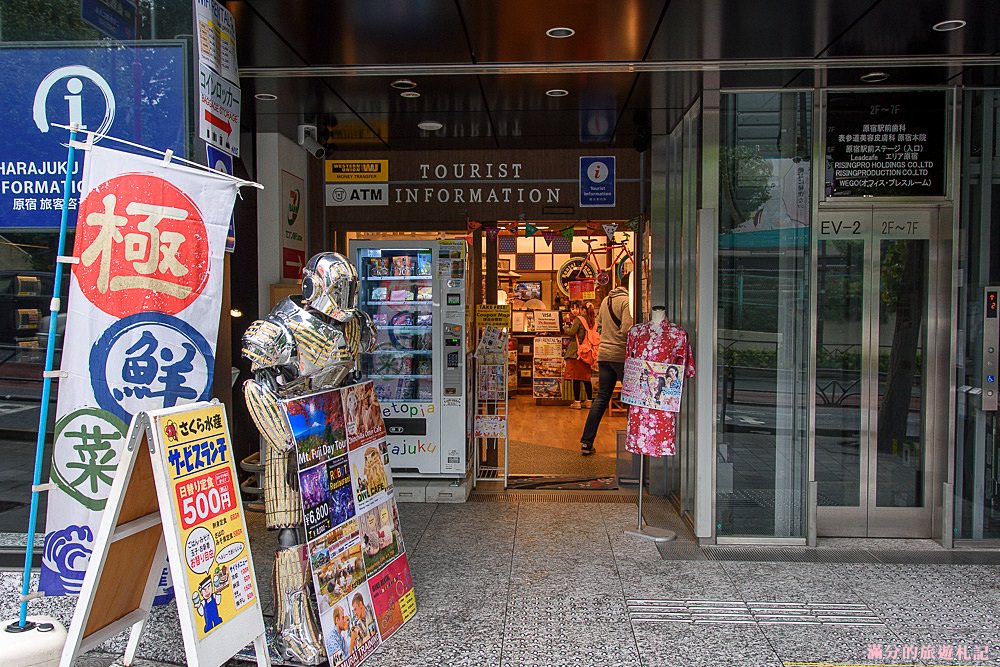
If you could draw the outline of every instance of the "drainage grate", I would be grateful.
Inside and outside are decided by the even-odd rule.
[[[885,627],[884,623],[871,608],[864,604],[850,603],[794,602],[747,602],[736,600],[665,600],[633,599],[626,602],[631,623],[747,624],[770,625],[876,626]]]
[[[930,551],[926,550],[872,550],[871,553],[878,558],[880,562],[887,564],[980,564],[989,565],[1000,564],[1000,551],[991,551],[981,550],[977,551],[951,550]]]
[[[717,561],[821,563],[909,564],[1000,564],[1000,551],[932,550],[879,550],[770,547],[736,546],[708,546],[701,549],[707,559]],[[669,550],[660,550],[665,560],[671,560]]]
[[[868,551],[857,549],[823,549],[739,546],[713,546],[702,549],[708,559],[718,561],[773,562],[824,563],[864,563],[877,564],[882,562]]]
[[[522,491],[511,490],[503,492],[473,492],[469,497],[469,502],[518,503],[588,503],[611,504],[632,504],[636,502],[636,496],[634,492],[621,493],[612,491],[594,492],[560,491]]]

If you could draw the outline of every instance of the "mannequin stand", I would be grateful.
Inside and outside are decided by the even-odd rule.
[[[645,455],[640,455],[640,465],[638,485],[638,513],[637,528],[624,530],[624,534],[656,542],[666,542],[675,540],[678,536],[675,532],[665,529],[644,524],[642,509],[643,507],[643,482],[645,474],[644,467]]]

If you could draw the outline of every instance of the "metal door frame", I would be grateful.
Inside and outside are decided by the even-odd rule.
[[[855,240],[865,243],[863,253],[862,360],[861,416],[859,428],[861,436],[859,505],[847,507],[816,507],[817,532],[821,535],[856,537],[931,537],[936,467],[940,448],[946,445],[938,436],[942,419],[927,406],[938,404],[940,388],[949,386],[948,367],[937,363],[941,355],[941,346],[949,345],[947,337],[940,336],[939,315],[948,297],[941,292],[942,276],[940,258],[948,250],[942,246],[941,225],[952,222],[937,204],[920,206],[850,206],[821,210],[816,217],[817,232],[812,235],[812,283],[818,285],[818,245],[821,240]],[[881,242],[900,239],[923,240],[927,242],[923,338],[922,380],[923,504],[919,507],[877,507],[875,497],[877,490],[877,433],[879,405],[879,307],[881,295]],[[815,387],[815,361],[818,348],[818,311],[812,326],[812,383]],[[820,236],[823,222],[839,224],[840,234]],[[810,437],[811,459],[815,459],[816,436],[814,430]],[[812,397],[812,410],[815,415],[815,390]]]

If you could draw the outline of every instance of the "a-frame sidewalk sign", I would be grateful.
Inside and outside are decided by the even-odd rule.
[[[166,556],[175,591],[187,665],[194,667],[219,667],[249,643],[254,643],[258,667],[270,667],[265,630],[224,406],[214,401],[139,413],[133,418],[102,519],[60,663],[61,667],[71,667],[79,656],[119,633],[131,629],[123,663],[131,665],[159,583],[163,561]]]

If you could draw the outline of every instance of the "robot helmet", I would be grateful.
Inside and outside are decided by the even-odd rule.
[[[302,291],[303,304],[336,320],[343,321],[350,317],[350,313],[345,312],[356,308],[358,299],[358,276],[355,268],[345,256],[335,252],[324,252],[313,256],[308,262],[303,270]]]

